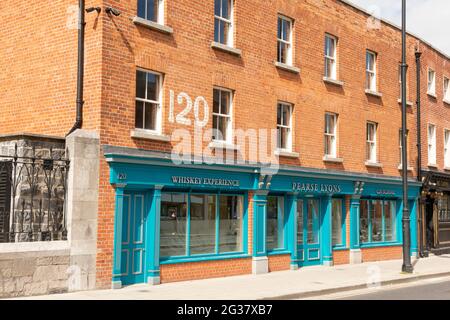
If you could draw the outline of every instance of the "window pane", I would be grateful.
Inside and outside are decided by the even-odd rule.
[[[222,0],[215,0],[214,14],[217,16],[220,16],[221,10],[221,4]]]
[[[146,9],[145,11],[146,5],[146,1],[148,0],[138,0],[137,9],[138,17],[145,19],[146,19]]]
[[[230,19],[231,8],[230,7],[230,0],[222,0],[222,13],[221,15],[223,18]]]
[[[267,213],[267,249],[270,250],[284,247],[284,223],[283,202],[281,197],[268,196]]]
[[[371,205],[371,214],[372,236],[372,242],[380,242],[383,240],[382,237],[382,201],[380,200],[372,200]]]
[[[225,91],[222,91],[221,94],[221,114],[228,115],[229,115],[230,109],[230,93]]]
[[[183,194],[169,193],[162,193],[161,205],[160,248],[160,253],[161,257],[180,256],[186,256],[186,236],[187,202],[187,195]]]
[[[213,94],[213,112],[216,113],[220,113],[220,91],[216,89],[214,89]]]
[[[206,254],[215,253],[216,217],[216,195],[191,195],[190,228],[190,250],[192,255],[199,254]]]
[[[143,129],[144,127],[143,119],[144,113],[144,102],[138,101],[136,101],[135,120],[135,127],[138,128]]]
[[[304,229],[303,231],[304,226],[303,219],[304,219],[303,208],[304,203],[303,200],[298,200],[297,203],[297,240],[298,244],[303,244],[304,242],[303,238],[304,234]]]
[[[369,221],[368,217],[369,213],[369,203],[367,200],[363,200],[361,201],[360,202],[360,242],[363,243],[367,243],[369,240]]]
[[[278,24],[277,35],[278,39],[282,39],[283,33],[283,21],[279,16],[278,20]]]
[[[151,130],[156,130],[157,114],[158,105],[156,104],[149,103],[145,103],[144,117],[144,129]]]
[[[385,201],[384,204],[385,227],[385,241],[392,241],[396,240],[396,229],[395,225],[396,207],[395,201]]]
[[[140,71],[138,70],[136,74],[136,97],[144,99],[146,98],[146,92],[145,94],[146,86],[146,72]]]
[[[217,128],[220,133],[222,137],[222,140],[227,140],[227,132],[228,122],[228,118],[224,117],[219,117],[218,120],[218,128]]]
[[[285,64],[287,63],[288,45],[284,43],[280,42],[278,42],[278,62],[285,63]]]
[[[335,245],[341,245],[343,244],[342,229],[343,218],[342,211],[342,200],[338,199],[333,199],[332,202],[332,244]]]
[[[220,239],[219,252],[239,252],[243,250],[242,243],[242,232],[243,210],[243,196],[220,196],[219,213],[220,211],[220,232],[219,230]]]
[[[319,205],[318,200],[313,199],[309,199],[307,202],[307,212],[308,240],[308,244],[318,244],[319,242]]]
[[[216,42],[223,43],[223,40],[221,40],[221,34],[222,34],[220,30],[220,20],[216,18],[215,21],[214,37],[214,41]]]
[[[159,76],[148,72],[147,77],[147,98],[148,100],[159,101]]]

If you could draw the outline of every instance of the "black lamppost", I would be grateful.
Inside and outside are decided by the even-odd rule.
[[[410,215],[408,205],[408,173],[407,150],[406,146],[407,144],[407,113],[406,109],[407,105],[406,90],[406,73],[407,69],[406,56],[406,0],[402,0],[402,58],[401,71],[402,93],[402,170],[403,192],[403,214],[402,218],[403,236],[403,260],[402,271],[408,273],[413,273],[413,267],[411,263],[410,244]]]

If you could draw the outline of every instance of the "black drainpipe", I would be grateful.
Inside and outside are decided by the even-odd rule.
[[[83,98],[84,76],[84,62],[85,40],[85,0],[79,0],[79,14],[78,23],[79,21],[78,30],[78,59],[77,82],[77,87],[76,110],[76,120],[72,128],[67,135],[69,135],[76,130],[82,128],[83,116],[83,108],[84,102]]]
[[[417,89],[416,94],[417,98],[416,102],[417,106],[417,150],[418,154],[417,163],[417,180],[422,184],[422,158],[421,151],[422,153],[421,134],[421,59],[422,54],[417,47],[415,54],[416,60],[416,75]],[[423,202],[422,195],[420,195],[419,202],[419,217],[418,221],[419,227],[419,256],[422,257],[426,256],[424,253],[424,242],[423,244],[424,236],[424,221]],[[423,190],[423,184],[421,190]]]

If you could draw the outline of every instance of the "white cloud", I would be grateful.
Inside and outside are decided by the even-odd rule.
[[[450,20],[450,0],[407,0],[407,30],[417,35],[437,48],[450,55],[450,38],[448,34],[449,28],[448,24]],[[401,0],[347,0],[371,12],[379,12],[380,17],[393,22],[398,25],[401,25]]]

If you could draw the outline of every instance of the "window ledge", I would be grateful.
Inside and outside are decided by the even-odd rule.
[[[450,167],[447,166],[445,167],[444,168],[445,171],[450,171]]]
[[[450,105],[450,100],[448,99],[443,99],[443,102],[448,105]]]
[[[300,72],[300,69],[296,67],[292,66],[276,61],[274,61],[274,64],[277,68],[297,74],[301,73]]]
[[[381,168],[384,166],[380,163],[376,162],[366,161],[365,164],[365,166],[370,167],[377,168]]]
[[[237,145],[223,141],[213,141],[209,144],[209,148],[214,149],[218,149],[235,150],[240,150],[240,147]]]
[[[438,165],[436,164],[428,163],[427,166],[433,168],[438,168]]]
[[[369,89],[365,89],[365,93],[368,95],[369,95],[380,98],[383,96],[382,93],[375,91],[373,91]]]
[[[437,97],[436,93],[431,92],[427,92],[427,95],[435,99],[437,99]]]
[[[143,26],[154,30],[162,32],[162,33],[171,34],[173,33],[173,29],[172,28],[165,25],[160,24],[152,21],[141,18],[136,16],[136,17],[133,18],[133,23],[137,25]]]
[[[329,156],[324,156],[323,159],[324,162],[337,163],[343,163],[344,160],[342,158],[338,158]]]
[[[406,105],[412,107],[413,106],[413,102],[409,101],[408,102],[407,100]],[[397,100],[399,104],[402,104],[402,99],[399,99]]]
[[[160,141],[166,142],[170,142],[171,140],[170,136],[165,135],[150,131],[146,130],[134,129],[136,130],[131,130],[130,134],[132,138],[144,139]]]
[[[275,149],[275,155],[277,156],[293,158],[299,158],[299,153],[294,152],[281,149],[277,149],[276,151]]]
[[[225,52],[230,53],[237,56],[241,56],[242,52],[241,50],[221,43],[215,42],[213,41],[211,44],[211,48],[220,50]]]
[[[407,169],[407,171],[411,172],[412,170],[413,172],[413,168],[410,166],[408,166]],[[402,164],[399,164],[398,169],[399,170],[403,170]]]
[[[344,82],[339,80],[334,79],[326,77],[323,77],[323,81],[326,83],[338,86],[344,86]]]

